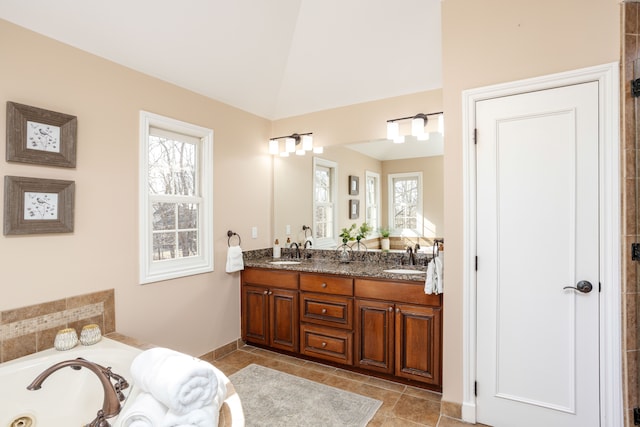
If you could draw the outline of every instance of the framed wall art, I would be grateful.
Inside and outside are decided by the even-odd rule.
[[[359,193],[359,177],[357,176],[350,175],[349,178],[349,195],[358,195]]]
[[[359,217],[359,200],[355,199],[351,199],[350,201],[349,199],[349,218],[352,219],[358,219]]]
[[[74,228],[74,208],[75,186],[74,181],[32,178],[27,177],[5,176],[4,181],[4,235],[54,233],[63,233],[72,232]]]
[[[75,168],[76,161],[77,117],[62,113],[47,110],[7,101],[6,155],[6,160],[10,162],[17,162],[62,167]]]

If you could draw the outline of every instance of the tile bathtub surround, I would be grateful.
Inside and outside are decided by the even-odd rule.
[[[93,323],[97,324],[105,335],[115,331],[115,303],[114,290],[110,289],[29,306],[7,310],[0,312],[0,363],[14,359],[53,347],[55,336],[60,329],[69,328],[75,328],[79,336],[83,326]]]

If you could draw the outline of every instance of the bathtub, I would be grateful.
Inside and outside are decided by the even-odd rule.
[[[133,383],[129,367],[134,359],[142,350],[104,337],[100,342],[90,346],[79,345],[73,349],[67,351],[47,350],[0,364],[0,427],[57,427],[84,426],[93,420],[103,404],[104,392],[98,377],[87,369],[74,370],[68,367],[63,368],[51,374],[43,383],[41,389],[31,391],[26,388],[41,372],[55,363],[80,357],[107,367],[111,367],[113,372],[122,376],[131,384],[123,392],[127,400],[121,402],[123,412],[127,403],[132,402],[139,391]],[[239,399],[226,377],[228,393],[221,412],[220,425],[233,426],[244,426],[243,412]],[[107,419],[113,427],[119,427],[118,417]]]

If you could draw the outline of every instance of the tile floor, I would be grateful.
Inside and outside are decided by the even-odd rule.
[[[374,398],[383,401],[382,405],[368,425],[370,427],[393,427],[397,426],[408,427],[416,426],[441,427],[467,427],[471,425],[440,414],[441,395],[435,392],[395,383],[321,364],[291,357],[251,346],[245,346],[240,349],[211,362],[228,376],[248,365],[254,363],[338,388]]]

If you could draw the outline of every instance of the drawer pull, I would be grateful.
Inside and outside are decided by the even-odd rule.
[[[327,310],[328,309],[324,308],[321,310],[322,314],[326,314],[327,312]]]
[[[326,342],[322,342],[321,347],[324,348],[326,347],[327,343]]]
[[[324,281],[321,285],[322,288],[326,288],[327,286],[327,285]]]

